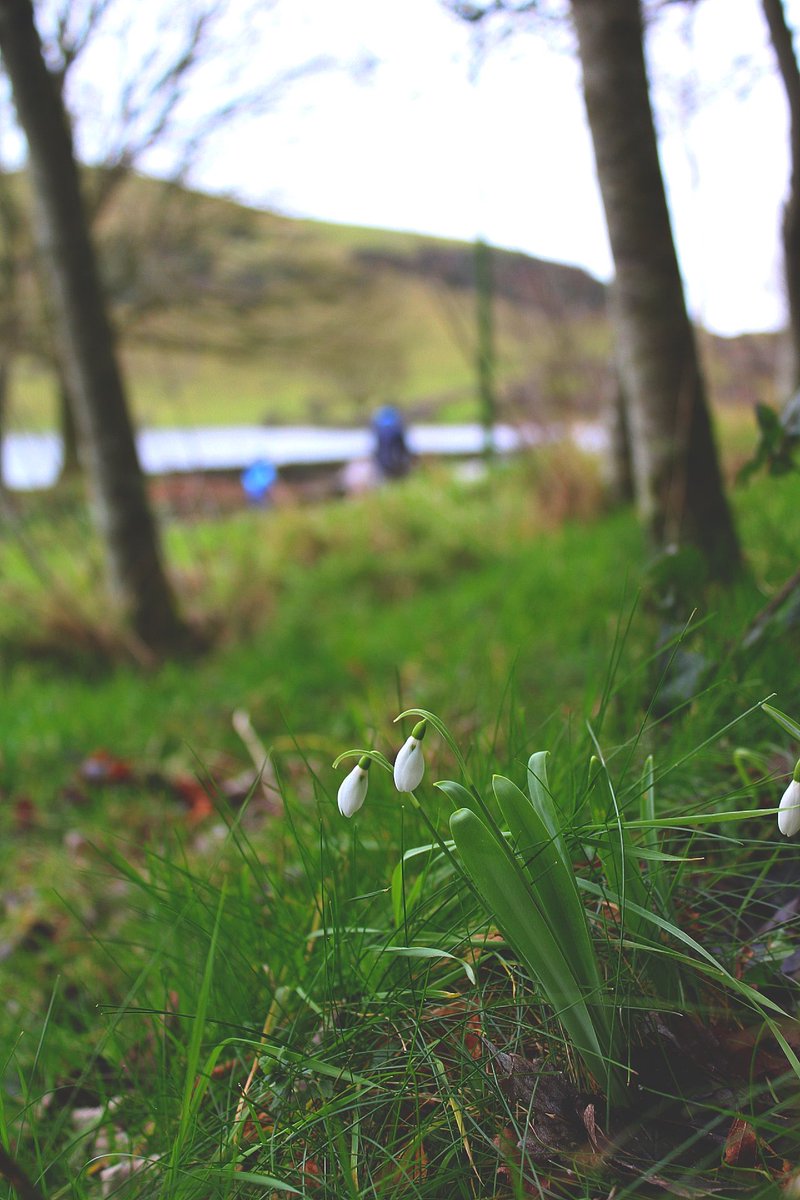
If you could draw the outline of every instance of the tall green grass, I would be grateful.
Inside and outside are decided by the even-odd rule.
[[[97,1006],[75,1045],[74,1002],[59,984],[48,1010],[31,1024],[35,1054],[14,1047],[17,1080],[6,1077],[7,1142],[50,1195],[95,1196],[99,1174],[130,1156],[135,1169],[123,1194],[174,1197],[246,1195],[257,1189],[335,1196],[458,1196],[503,1189],[513,1170],[530,1184],[544,1172],[553,1187],[561,1169],[512,1150],[526,1132],[525,1106],[509,1100],[502,1055],[545,1060],[544,1075],[576,1069],[571,1023],[540,987],[527,952],[497,913],[504,941],[487,926],[482,907],[416,810],[379,771],[360,815],[348,824],[336,812],[335,792],[340,776],[327,767],[283,788],[284,815],[265,826],[219,807],[226,833],[212,853],[170,842],[159,852],[121,845],[98,869],[125,882],[126,919],[100,946],[119,974],[108,992],[92,977],[81,982]],[[780,859],[773,818],[750,811],[733,838],[720,836],[714,810],[750,809],[751,797],[722,774],[717,791],[687,802],[681,791],[694,789],[693,763],[671,762],[667,743],[658,757],[657,787],[667,795],[670,775],[677,794],[659,805],[660,858],[631,859],[644,873],[657,861],[672,884],[672,909],[693,932],[682,939],[663,921],[664,941],[612,916],[626,904],[628,885],[591,884],[586,909],[602,973],[614,987],[613,1011],[626,1011],[624,1034],[633,1048],[632,1069],[642,1071],[642,1048],[657,1047],[668,1064],[674,1049],[658,1023],[674,1019],[674,1008],[641,979],[642,937],[692,983],[679,1008],[717,1031],[754,1023],[768,1035],[758,1011],[792,1010],[793,987],[764,948],[754,949],[747,925],[748,903]],[[741,1113],[778,1153],[789,1154],[795,1078],[786,1062],[765,1091],[754,1054],[752,1079],[717,1051],[715,1070],[726,1085],[704,1091],[673,1079],[670,1093],[636,1090],[637,1110],[692,1104],[693,1124],[647,1166],[680,1185],[688,1164],[711,1187],[731,1119]],[[570,804],[570,779],[584,775],[592,741],[584,732],[570,745],[561,740],[547,791]],[[593,1196],[609,1170],[599,1157],[573,1159],[555,1194]],[[470,775],[483,791],[494,755],[479,732],[465,747]],[[417,792],[430,821],[446,838],[449,798],[429,783]],[[585,847],[597,842],[600,832],[580,790],[569,827]],[[65,1079],[87,1100],[91,1123],[77,1128]],[[621,806],[642,787],[632,774],[619,793]],[[762,780],[758,789],[774,808],[776,787]],[[516,762],[525,744],[517,736],[509,748]],[[603,859],[581,870],[590,884]],[[743,716],[736,733],[746,740],[750,719]],[[694,1154],[690,1144],[700,1129],[704,1145]],[[497,821],[505,819],[487,791]]]

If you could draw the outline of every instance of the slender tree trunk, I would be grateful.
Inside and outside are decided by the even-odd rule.
[[[183,632],[162,565],[156,529],[149,508],[122,381],[81,196],[68,119],[56,84],[46,66],[30,0],[0,0],[0,50],[12,87],[16,109],[28,143],[38,241],[44,265],[48,271],[66,381],[74,402],[82,460],[90,488],[94,517],[104,543],[111,590],[142,640],[155,649],[168,649]]]
[[[80,472],[78,437],[73,410],[73,404],[70,399],[68,387],[63,376],[59,371],[58,380],[58,414],[62,447],[62,458],[59,482],[75,478]]]
[[[0,495],[5,491],[5,478],[3,468],[3,446],[5,437],[7,410],[7,402],[9,387],[9,380],[10,372],[8,358],[3,358],[0,362]]]
[[[493,433],[497,410],[495,384],[496,360],[494,338],[493,307],[493,283],[491,250],[488,244],[480,237],[475,242],[474,251],[476,302],[476,369],[481,418],[484,430],[484,453],[487,458],[492,458],[494,446]]]
[[[621,381],[617,377],[612,401],[609,405],[607,420],[610,436],[609,465],[609,486],[613,501],[620,505],[630,505],[635,500],[628,409]]]
[[[741,555],[723,487],[694,334],[687,314],[658,155],[643,51],[643,25],[639,0],[571,0],[578,38],[586,104],[616,274],[612,297],[621,378],[628,402],[635,488],[638,505],[657,546],[691,541],[703,552],[712,575],[723,578],[736,570]]]
[[[792,33],[787,24],[782,0],[761,0],[786,94],[790,116],[790,144],[791,172],[788,198],[785,205],[783,220],[783,240],[785,281],[789,312],[789,325],[790,341],[789,348],[788,391],[791,396],[800,389],[800,70],[794,48]]]

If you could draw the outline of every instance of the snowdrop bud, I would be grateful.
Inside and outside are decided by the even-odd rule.
[[[344,817],[352,817],[363,805],[366,797],[368,786],[368,773],[371,762],[369,755],[363,755],[358,763],[346,777],[340,786],[337,797],[339,810]]]
[[[401,792],[413,792],[420,784],[424,774],[424,761],[421,747],[421,743],[426,731],[427,722],[423,719],[414,728],[411,735],[399,751],[394,766],[394,780],[397,790]]]
[[[786,789],[781,799],[778,814],[778,826],[781,833],[787,837],[794,837],[800,830],[800,759],[794,769],[792,780]]]

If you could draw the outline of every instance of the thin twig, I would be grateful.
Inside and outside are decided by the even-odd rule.
[[[800,588],[800,569],[787,580],[763,608],[754,617],[741,639],[741,645],[746,648],[754,643],[760,636],[771,618],[782,604],[790,597],[792,593]]]
[[[283,802],[272,762],[272,751],[267,751],[253,727],[249,713],[243,709],[236,709],[232,715],[232,724],[234,729],[244,743],[259,774],[259,780],[263,791],[271,806],[282,810]]]

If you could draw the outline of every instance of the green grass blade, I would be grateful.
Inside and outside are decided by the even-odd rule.
[[[757,819],[760,821],[767,817],[775,816],[778,811],[778,806],[755,809],[734,810],[719,812],[709,812],[672,817],[658,817],[655,822],[636,820],[626,821],[626,827],[629,832],[654,827],[684,829],[688,831],[698,827]],[[607,829],[607,822],[586,825],[586,832],[592,832]]]
[[[434,947],[418,946],[390,946],[378,946],[370,948],[373,952],[381,954],[385,953],[394,954],[404,957],[422,959],[448,959],[460,964],[468,978],[473,985],[477,982],[474,970],[470,963],[451,953]]]
[[[644,838],[645,844],[653,851],[658,851],[658,837],[654,826],[656,818],[655,807],[654,762],[653,756],[649,755],[645,761],[642,779],[642,787],[640,799],[640,817],[645,822],[651,823],[654,827],[649,829]]]
[[[296,1188],[275,1177],[255,1172],[226,1170],[210,1168],[204,1173],[206,1177],[228,1180],[237,1184],[251,1184],[272,1191],[279,1191],[296,1195],[301,1195],[300,1191]]]
[[[787,1015],[779,1005],[734,976],[704,947],[678,926],[655,913],[630,902],[628,906],[639,917],[642,928],[649,922],[684,944],[705,960],[732,989],[761,1008],[767,1008],[783,1017]],[[578,884],[589,893],[619,903],[619,897],[596,884],[592,881],[581,879]]]
[[[649,823],[644,832],[643,839],[644,847],[650,852],[645,856],[639,853],[639,858],[646,857],[648,879],[651,891],[664,917],[670,915],[669,897],[671,890],[665,867],[670,858],[661,854],[658,828],[656,824],[655,780],[653,755],[649,755],[645,761],[642,780],[642,787],[640,799],[640,816],[643,821]]]
[[[207,954],[187,1054],[184,1078],[184,1086],[178,1126],[169,1161],[169,1177],[173,1182],[180,1160],[181,1152],[186,1141],[204,1089],[202,1081],[198,1083],[200,1056],[211,989],[219,928],[226,897],[226,887],[223,885]]]
[[[381,1084],[375,1080],[355,1073],[344,1067],[333,1065],[317,1057],[293,1051],[284,1046],[265,1042],[257,1043],[259,1052],[265,1062],[273,1060],[282,1064],[291,1064],[299,1069],[337,1081],[342,1081],[364,1088],[381,1089]]]

